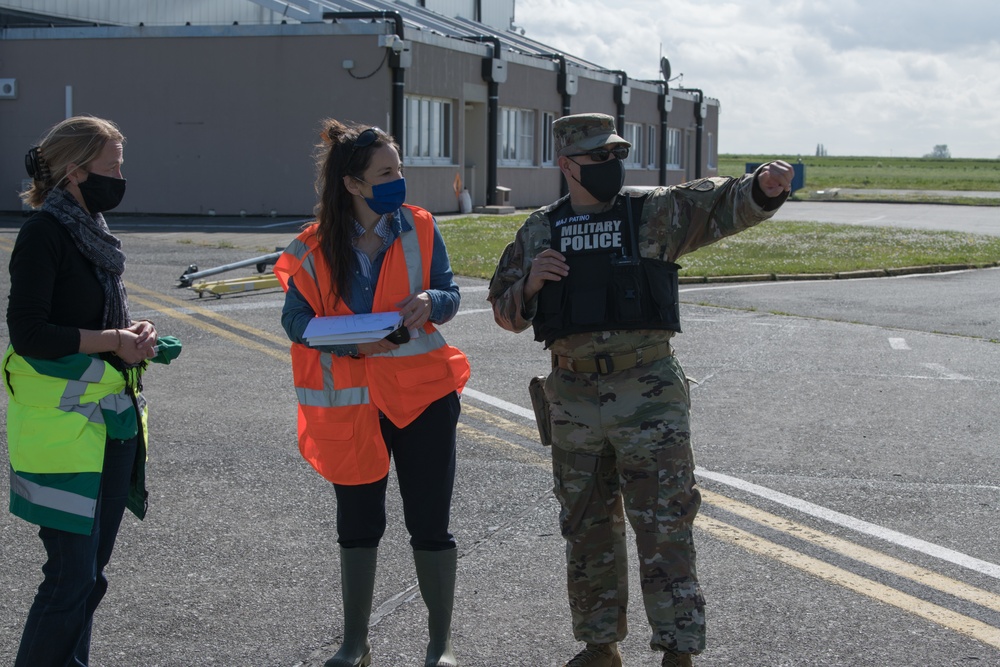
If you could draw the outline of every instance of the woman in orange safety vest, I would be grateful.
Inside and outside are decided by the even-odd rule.
[[[457,552],[449,524],[456,455],[456,429],[460,409],[459,394],[471,372],[465,354],[448,344],[434,326],[452,319],[461,303],[444,244],[431,213],[404,203],[405,188],[398,148],[393,138],[374,126],[366,129],[327,119],[318,149],[317,222],[309,226],[285,250],[273,268],[287,294],[281,322],[292,342],[293,377],[299,404],[299,447],[304,458],[334,486],[337,502],[337,526],[344,610],[344,641],[326,667],[369,666],[373,658],[367,632],[372,606],[377,548],[386,526],[385,499],[390,457],[394,457],[407,530],[410,534],[420,591],[429,613],[429,640],[425,662],[427,666],[457,666],[450,639]],[[398,311],[405,331],[373,342],[310,347],[304,336],[307,325],[317,316],[339,316]]]

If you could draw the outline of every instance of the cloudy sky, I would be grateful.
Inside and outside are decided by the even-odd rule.
[[[684,75],[671,85],[698,88],[721,102],[719,150],[723,153],[769,153],[815,155],[817,144],[823,144],[829,155],[922,156],[941,143],[947,145],[953,157],[1000,158],[1000,1],[988,0],[728,0],[516,0],[515,21],[532,38],[612,70],[624,70],[632,79],[659,79],[660,52],[670,60],[673,76]]]

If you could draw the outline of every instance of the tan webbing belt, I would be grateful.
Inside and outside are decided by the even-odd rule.
[[[668,342],[663,342],[658,344],[637,349],[629,353],[597,355],[591,358],[577,359],[565,356],[553,355],[553,365],[563,369],[578,373],[596,373],[605,374],[622,371],[648,364],[671,355],[673,350]]]

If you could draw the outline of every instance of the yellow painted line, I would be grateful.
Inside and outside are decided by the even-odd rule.
[[[173,297],[149,290],[129,281],[125,281],[130,301],[170,317],[176,318],[189,324],[251,349],[262,352],[284,362],[290,362],[290,354],[287,350],[289,340],[259,330],[218,314],[210,310]],[[134,295],[136,294],[147,295],[215,320],[235,329],[247,332],[253,335],[286,347],[285,351],[279,351],[233,333],[225,329],[202,321],[176,309],[165,307],[161,304]],[[0,248],[11,251],[13,246],[8,246],[4,241],[0,241]]]
[[[694,522],[698,528],[717,538],[807,573],[828,582],[897,608],[941,626],[1000,649],[1000,629],[990,625],[811,557],[700,513]],[[713,492],[701,490],[706,503],[867,564],[987,608],[1000,611],[1000,596],[842,539],[812,529]],[[495,448],[520,450],[533,455],[532,464],[548,466],[549,462],[526,448],[460,424],[459,431],[469,435],[474,434]],[[534,431],[464,403],[463,410],[470,416],[504,428],[509,425],[516,434],[534,437]]]
[[[248,348],[258,351],[286,363],[290,363],[290,353],[286,351],[280,351],[244,337],[222,328],[202,321],[188,314],[170,308],[166,308],[155,302],[147,300],[141,297],[129,296],[130,302],[138,303],[148,308],[185,322],[192,326],[209,332]]]
[[[882,553],[813,529],[805,525],[769,513],[754,507],[709,491],[702,490],[702,498],[710,504],[760,524],[877,568],[995,611],[1000,611],[1000,595],[983,590]]]
[[[476,407],[465,402],[462,403],[462,412],[479,420],[506,431],[530,440],[536,440],[539,438],[537,429],[525,426],[506,419],[485,410]]]
[[[213,319],[233,329],[237,329],[286,347],[290,346],[290,341],[286,338],[272,334],[219,314],[209,309],[181,299],[146,289],[127,280],[125,284],[130,295],[136,293],[156,298],[167,303],[195,312],[207,318]],[[163,310],[157,306],[156,310],[169,316],[177,312],[172,310]],[[145,306],[149,302],[144,302]]]
[[[1000,629],[928,602],[767,540],[702,514],[695,521],[699,528],[719,539],[808,573],[821,579],[915,615],[996,648],[1000,649]],[[702,490],[705,502],[758,523],[810,542],[827,549],[987,608],[1000,611],[1000,597],[933,572],[768,513],[712,492]],[[288,341],[186,301],[155,292],[127,281],[128,292],[153,297],[176,307],[169,308],[148,299],[132,296],[131,301],[287,363],[290,357],[289,352],[276,350],[184,313],[180,309],[191,311],[229,327],[281,345],[288,345]],[[513,449],[529,455],[532,464],[548,466],[550,461],[524,447],[459,423],[459,430],[499,449]],[[467,404],[462,408],[470,416],[522,437],[535,438],[534,430]],[[11,252],[14,246],[0,239],[0,248]]]
[[[1000,629],[886,586],[780,545],[768,541],[753,534],[700,514],[696,520],[697,526],[715,537],[744,549],[800,570],[824,580],[875,600],[890,605],[993,647],[1000,649]]]
[[[538,467],[546,467],[550,465],[549,460],[517,444],[505,439],[494,436],[460,422],[457,426],[457,432],[477,442],[482,443],[509,456],[515,456],[522,461]]]
[[[9,244],[4,240],[0,240],[0,249],[2,249],[8,252],[12,252],[13,248],[13,243],[9,243]]]

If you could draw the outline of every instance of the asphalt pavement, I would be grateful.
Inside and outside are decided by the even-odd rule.
[[[708,601],[709,649],[695,661],[698,666],[1000,665],[1000,534],[995,529],[1000,502],[1000,358],[997,353],[1000,269],[878,279],[682,286],[682,334],[676,338],[677,355],[694,381],[692,416],[699,480],[705,500],[696,528],[700,574]],[[203,298],[177,284],[189,265],[221,266],[273,251],[290,241],[301,220],[216,220],[137,219],[111,220],[130,258],[126,277],[134,316],[153,319],[162,333],[177,335],[185,343],[181,358],[146,375],[152,437],[149,467],[151,506],[146,521],[126,518],[109,574],[112,586],[95,619],[93,664],[111,667],[219,665],[318,667],[337,650],[341,621],[334,493],[301,459],[295,446],[295,407],[287,345],[279,321],[282,296],[274,289]],[[442,331],[472,362],[473,374],[463,398],[453,525],[460,551],[454,638],[462,666],[560,666],[576,651],[565,598],[565,573],[547,450],[538,444],[526,391],[528,378],[547,371],[548,357],[528,332],[516,336],[494,325],[483,280],[461,278],[462,310]],[[372,639],[376,666],[422,665],[426,615],[420,600],[393,477],[389,477],[389,527],[380,550]],[[7,514],[0,516],[0,542],[5,565],[0,571],[0,663],[11,661],[44,558],[35,528]],[[622,647],[626,667],[653,666],[634,562],[628,636]],[[907,221],[922,216],[913,206],[880,205],[847,216]],[[997,220],[966,219],[974,209],[934,206],[941,226],[963,224],[982,230]],[[9,258],[17,217],[0,220],[0,249]],[[804,203],[789,203],[781,213],[806,220]],[[831,216],[844,216],[846,203],[826,204]],[[253,276],[253,266],[223,276]]]

